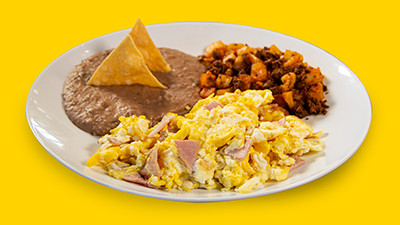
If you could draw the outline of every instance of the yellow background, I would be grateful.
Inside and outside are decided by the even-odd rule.
[[[7,224],[23,224],[40,222],[44,224],[92,224],[97,223],[118,224],[155,223],[198,224],[252,223],[273,224],[299,224],[381,222],[397,222],[399,197],[398,182],[399,157],[396,132],[399,126],[398,112],[399,68],[399,7],[395,1],[337,1],[260,1],[219,1],[215,0],[189,1],[122,1],[71,1],[16,1],[3,3],[0,10],[1,32],[1,147],[1,202],[0,219]],[[25,104],[31,85],[46,66],[63,53],[84,42],[105,34],[132,27],[138,17],[146,24],[188,21],[213,21],[239,24],[263,28],[293,36],[313,44],[336,56],[355,72],[366,87],[373,105],[373,115],[370,130],[364,142],[352,158],[336,170],[317,180],[297,188],[271,195],[251,199],[217,203],[184,203],[153,199],[125,193],[98,184],[80,176],[62,165],[43,149],[30,130],[25,115]]]

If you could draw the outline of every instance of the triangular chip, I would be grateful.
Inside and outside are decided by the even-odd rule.
[[[158,72],[169,72],[172,70],[168,64],[164,59],[152,40],[151,39],[145,27],[142,22],[138,19],[129,34],[132,38],[137,47],[142,54],[145,60],[146,64],[151,71]]]
[[[88,84],[97,86],[114,85],[123,85],[140,84],[154,87],[167,88],[157,80],[147,67],[144,59],[129,34],[123,40],[107,57],[100,65],[92,76],[88,82]]]

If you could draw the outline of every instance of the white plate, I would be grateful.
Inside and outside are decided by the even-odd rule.
[[[369,129],[372,111],[369,97],[363,85],[354,73],[344,64],[332,55],[317,47],[298,39],[278,33],[262,29],[230,24],[202,22],[187,22],[183,23],[170,23],[146,26],[150,35],[157,46],[177,49],[195,56],[202,54],[206,46],[217,40],[221,40],[225,43],[246,43],[253,47],[259,47],[275,45],[282,50],[293,50],[303,54],[305,62],[314,67],[320,67],[327,79],[328,93],[327,97],[330,107],[326,116],[311,117],[307,122],[317,130],[324,129],[327,136],[323,139],[325,146],[324,152],[310,155],[305,157],[306,165],[290,173],[289,178],[282,182],[268,182],[263,189],[247,194],[228,192],[197,190],[189,192],[153,190],[134,184],[112,178],[102,172],[87,168],[84,163],[98,149],[97,139],[74,126],[67,117],[63,109],[61,95],[64,81],[71,70],[84,59],[97,52],[114,47],[127,35],[130,29],[119,31],[99,37],[73,48],[55,60],[41,73],[32,86],[27,100],[26,111],[27,120],[34,134],[38,140],[49,153],[61,163],[77,173],[89,179],[109,187],[137,195],[179,201],[204,202],[234,200],[259,196],[270,194],[299,186],[321,177],[332,171],[350,158],[362,143]]]

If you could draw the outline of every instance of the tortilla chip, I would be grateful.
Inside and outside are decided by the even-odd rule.
[[[114,85],[123,85],[140,84],[154,87],[167,88],[157,80],[147,67],[144,59],[135,44],[130,35],[127,35],[123,40],[110,54],[100,65],[92,76],[88,82],[88,84],[97,86]]]
[[[143,23],[138,19],[129,34],[132,38],[137,47],[142,54],[147,65],[150,71],[159,72],[169,72],[172,70],[168,64],[164,59],[152,40],[151,39]]]

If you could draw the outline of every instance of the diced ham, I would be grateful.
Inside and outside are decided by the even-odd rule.
[[[295,159],[295,163],[290,167],[290,171],[291,171],[304,165],[305,164],[305,160],[304,160],[299,157],[295,155],[291,155],[291,157]]]
[[[108,140],[110,144],[115,145],[119,145],[123,143],[123,142],[119,140],[115,137],[107,136],[107,140]]]
[[[158,145],[156,145],[149,153],[145,164],[140,173],[144,178],[149,179],[152,175],[157,176],[161,176],[161,171],[158,162]]]
[[[148,138],[152,138],[153,136],[159,132],[168,124],[177,116],[174,115],[172,115],[163,120],[148,134]]]
[[[234,149],[227,152],[225,152],[225,155],[229,156],[233,159],[239,161],[240,161],[244,160],[249,152],[250,149],[253,143],[253,140],[251,139],[245,139],[244,144],[242,148]]]
[[[209,111],[210,111],[215,108],[219,106],[222,108],[223,108],[223,105],[216,101],[213,101],[203,107],[205,109]]]
[[[283,118],[277,121],[273,121],[276,123],[281,126],[284,126],[286,121],[285,118]]]
[[[152,184],[148,183],[148,181],[143,178],[140,174],[136,172],[136,173],[129,175],[123,177],[122,179],[129,182],[137,184],[151,188],[160,188]]]
[[[175,140],[175,144],[177,148],[177,153],[180,158],[185,164],[187,168],[191,171],[193,170],[193,165],[197,158],[197,153],[201,148],[200,144],[197,141],[193,140]]]
[[[136,173],[129,175],[123,177],[122,179],[126,181],[142,185],[146,186],[148,184],[147,180],[144,179],[140,174],[136,172]]]

